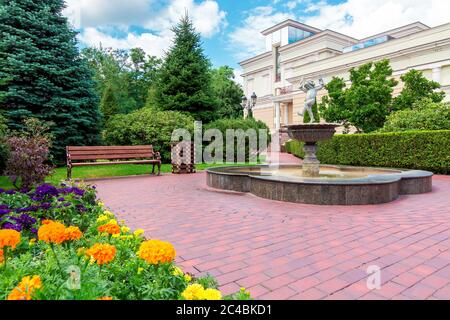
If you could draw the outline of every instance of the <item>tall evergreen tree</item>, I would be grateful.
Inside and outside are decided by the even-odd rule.
[[[207,122],[213,120],[217,106],[217,102],[212,93],[211,86],[210,63],[203,51],[200,36],[195,30],[192,22],[186,14],[172,30],[175,34],[173,44],[166,56],[162,66],[160,72],[155,88],[156,92],[155,100],[159,108],[163,110],[174,110],[189,113],[197,120],[201,120]]]
[[[0,4],[0,78],[9,79],[4,83],[0,83],[0,96],[4,96],[0,104],[0,113],[7,117],[9,126],[14,129],[21,129],[23,125],[23,118],[33,117],[53,122],[52,132],[55,138],[53,150],[57,160],[64,160],[64,148],[68,145],[98,144],[100,114],[98,108],[99,100],[90,70],[86,62],[80,58],[76,43],[76,33],[69,28],[67,20],[62,14],[65,5],[63,0],[2,0]]]

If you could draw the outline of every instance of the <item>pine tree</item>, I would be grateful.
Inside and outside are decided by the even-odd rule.
[[[107,122],[112,116],[120,113],[120,109],[119,104],[116,97],[111,85],[109,85],[105,90],[101,99],[100,105],[100,109],[103,115],[104,121]]]
[[[53,150],[56,159],[60,161],[64,159],[66,145],[86,145],[98,143],[100,114],[98,108],[99,99],[96,93],[91,72],[86,62],[80,58],[75,39],[76,33],[69,28],[67,20],[62,14],[64,7],[64,0],[5,0],[0,3],[0,78],[7,79],[6,83],[0,85],[0,96],[4,96],[0,104],[0,111],[8,120],[8,125],[13,129],[22,129],[24,118],[35,117],[45,121],[53,122],[52,132],[55,138]]]
[[[175,38],[172,46],[166,56],[160,71],[158,79],[155,87],[156,91],[155,99],[159,108],[163,110],[171,110],[189,113],[197,120],[208,122],[214,119],[216,110],[217,102],[213,97],[211,87],[210,63],[204,54],[201,44],[200,36],[195,30],[191,21],[186,14],[180,21],[179,24],[172,29],[175,34]]]

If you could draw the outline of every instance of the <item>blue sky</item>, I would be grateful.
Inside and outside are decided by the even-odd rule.
[[[65,12],[72,24],[80,31],[79,40],[82,46],[97,46],[101,43],[105,47],[128,49],[141,46],[147,53],[161,57],[170,45],[172,36],[170,27],[177,22],[180,16],[187,10],[191,16],[197,29],[201,33],[206,53],[210,58],[214,66],[228,65],[236,68],[239,75],[238,62],[262,52],[265,44],[260,31],[289,18],[323,29],[327,28],[359,38],[365,37],[419,20],[431,26],[450,22],[450,1],[445,0],[268,0],[84,0],[66,0],[68,6]]]

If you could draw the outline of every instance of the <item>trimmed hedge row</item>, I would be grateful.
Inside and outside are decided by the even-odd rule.
[[[332,140],[325,142],[319,143],[318,157],[321,163],[358,166],[386,167],[428,170],[437,173],[450,174],[450,130],[439,130],[437,131],[411,131],[387,133],[341,135],[334,136]],[[296,141],[288,141],[286,144],[286,151],[301,158],[304,158],[303,143]]]

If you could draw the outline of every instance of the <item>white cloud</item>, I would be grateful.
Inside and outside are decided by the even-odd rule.
[[[338,5],[331,5],[326,3],[322,3],[314,7],[316,14],[310,17],[304,17],[305,23],[321,28],[329,28],[358,38],[362,38],[397,27],[417,21],[434,26],[444,23],[450,22],[450,18],[448,14],[450,11],[450,1],[446,0],[433,0],[429,1],[413,0],[350,0]]]
[[[143,33],[138,35],[130,33],[124,38],[116,38],[111,36],[106,33],[102,32],[95,28],[89,27],[84,30],[84,32],[79,35],[79,40],[85,44],[94,47],[99,47],[100,45],[105,48],[130,49],[138,47],[142,48],[148,54],[160,57],[164,55],[164,50],[170,46],[171,40],[171,36],[166,36],[156,35],[149,33]]]
[[[450,1],[446,0],[348,0],[340,4],[330,4],[324,0],[317,1],[307,0],[292,0],[285,3],[280,10],[276,10],[272,7],[261,7],[257,10],[249,11],[243,23],[229,35],[230,48],[235,52],[235,57],[240,60],[253,56],[264,51],[265,47],[264,37],[259,32],[278,23],[288,18],[292,18],[318,28],[329,29],[358,38],[364,38],[394,28],[418,21],[434,26],[450,22]]]
[[[231,48],[229,48],[235,52],[235,57],[241,60],[265,51],[265,43],[264,36],[262,36],[261,31],[270,27],[284,20],[291,18],[295,18],[294,14],[277,12],[273,7],[268,6],[266,7],[258,7],[251,11],[251,12],[244,21],[242,26],[238,27],[229,34],[229,39]]]
[[[167,4],[161,6],[161,1],[150,0],[67,0],[67,7],[64,13],[72,24],[81,30],[79,37],[81,43],[91,46],[98,46],[101,42],[104,47],[125,49],[140,47],[150,54],[161,56],[170,45],[172,36],[171,27],[178,22],[181,16],[187,11],[193,21],[195,27],[200,34],[205,37],[211,37],[221,30],[226,23],[226,13],[220,9],[217,1],[205,0],[198,2],[191,0],[169,0]],[[141,34],[133,33],[131,27],[139,27],[147,30]]]

